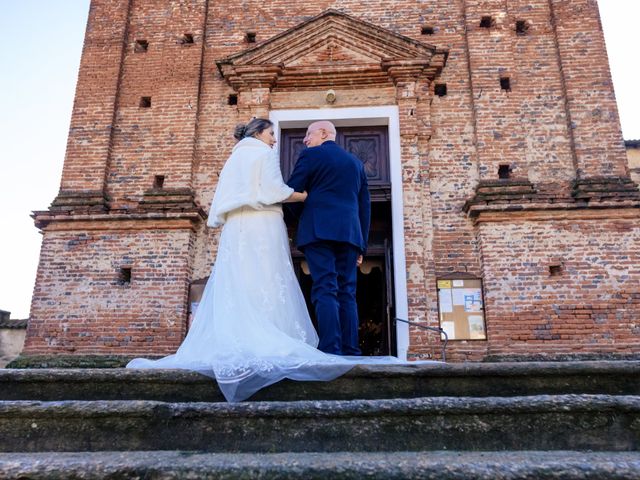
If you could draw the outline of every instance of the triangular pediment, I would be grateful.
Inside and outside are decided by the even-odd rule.
[[[432,76],[440,71],[446,60],[446,51],[401,35],[334,10],[328,10],[314,18],[288,30],[254,47],[217,62],[220,72],[233,85],[240,86],[248,82],[264,82],[281,85],[320,85],[326,82],[335,85],[341,82],[350,84],[391,82],[388,73],[391,64],[395,69],[399,65]]]
[[[287,68],[326,64],[326,65],[371,64],[380,62],[384,60],[375,53],[351,44],[338,37],[329,36],[321,39],[309,45],[306,51],[297,56],[289,58],[284,64]]]

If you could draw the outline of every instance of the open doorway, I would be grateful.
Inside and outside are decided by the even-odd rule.
[[[393,274],[391,184],[390,180],[388,127],[384,125],[378,126],[359,126],[337,127],[336,142],[361,160],[367,173],[372,203],[371,207],[371,224],[367,254],[363,263],[358,272],[358,282],[357,299],[360,324],[360,346],[364,355],[397,355],[396,348],[395,328],[392,328],[392,320],[395,314],[394,301]],[[281,166],[285,180],[289,178],[299,154],[305,147],[302,141],[305,135],[306,128],[281,129],[280,148]],[[294,244],[298,220],[285,210],[285,218],[291,242],[292,254],[295,269],[312,318],[315,324],[315,313],[310,301],[311,279],[302,253],[295,248]]]

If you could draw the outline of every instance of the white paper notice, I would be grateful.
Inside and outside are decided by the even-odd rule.
[[[455,287],[463,287],[464,285],[464,281],[462,280],[453,280],[452,282],[452,286]]]
[[[453,312],[452,296],[451,295],[452,289],[440,289],[438,293],[439,295],[439,304],[441,313],[449,313]]]
[[[452,289],[453,305],[463,306],[465,305],[465,301],[464,297],[466,289],[456,288]]]
[[[482,339],[486,338],[484,328],[484,324],[483,317],[479,315],[470,315],[468,318],[469,329],[470,333],[470,339]]]
[[[441,327],[447,335],[448,339],[455,339],[455,326],[454,322],[450,321],[444,321],[446,322],[441,322]],[[444,335],[442,335],[442,336],[444,340]]]

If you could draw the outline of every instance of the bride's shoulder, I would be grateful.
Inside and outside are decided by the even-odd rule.
[[[260,140],[252,137],[246,137],[241,140],[234,146],[233,151],[241,150],[262,151],[270,151],[271,149],[267,144]]]
[[[241,159],[245,160],[248,159],[259,159],[268,156],[272,150],[267,145],[260,141],[255,139],[251,139],[253,140],[262,144],[262,145],[246,141],[250,139],[244,139],[239,142],[236,145],[233,149],[231,154],[228,160]]]

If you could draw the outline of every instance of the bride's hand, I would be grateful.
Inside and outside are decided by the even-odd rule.
[[[306,199],[308,195],[306,191],[302,192],[293,192],[288,198],[283,201],[283,203],[302,202],[304,202]]]

